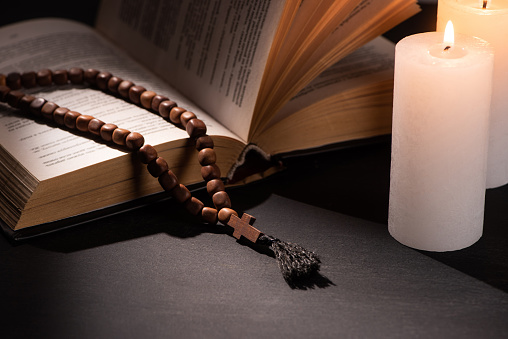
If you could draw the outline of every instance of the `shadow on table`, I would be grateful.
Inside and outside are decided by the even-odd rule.
[[[275,255],[268,246],[253,244],[243,238],[239,240],[234,239],[232,235],[233,230],[230,226],[202,224],[195,218],[187,213],[180,205],[170,199],[161,201],[91,221],[55,232],[26,240],[19,243],[20,245],[24,243],[36,247],[55,252],[70,253],[145,237],[157,234],[166,234],[172,237],[183,239],[196,237],[206,233],[220,234],[231,237],[231,241],[235,240],[239,244],[264,255],[271,257],[275,261]],[[316,272],[306,278],[293,281],[286,281],[291,289],[305,290],[317,288],[325,288],[335,284],[320,273]],[[197,191],[194,195],[205,202],[207,198],[205,191]],[[257,194],[255,200],[259,199],[264,200],[269,196],[270,192],[261,195]]]
[[[234,188],[228,191],[237,211],[246,211],[264,202],[273,194],[314,206],[377,223],[382,227],[387,226],[389,187],[390,157],[390,142],[382,142],[349,149],[343,149],[291,159],[287,159],[285,171],[262,181],[242,187]],[[208,226],[197,223],[195,219],[182,210],[181,206],[171,200],[165,200],[87,223],[28,241],[32,245],[54,251],[63,252],[72,252],[161,233],[180,238],[189,238],[198,236],[203,233],[220,233],[229,234],[232,230],[223,226]],[[419,252],[508,293],[508,209],[505,205],[508,201],[508,185],[499,188],[488,190],[486,197],[484,235],[477,243],[468,248],[458,251],[440,253],[420,251]],[[312,282],[310,286],[327,285],[326,278]],[[197,191],[197,197],[206,202],[206,192]]]
[[[339,150],[305,157],[305,161],[297,158],[288,163],[288,169],[279,179],[259,184],[255,191],[268,190],[277,195],[358,218],[379,223],[381,227],[387,227],[388,213],[391,145],[388,141],[349,149]],[[444,252],[436,252],[418,251],[423,254],[503,291],[508,292],[508,185],[487,190],[486,197],[483,237],[472,246],[458,251]]]

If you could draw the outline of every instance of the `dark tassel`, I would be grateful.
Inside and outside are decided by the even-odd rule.
[[[262,234],[258,239],[257,243],[268,245],[275,255],[279,267],[286,282],[291,285],[302,279],[306,278],[319,271],[321,262],[317,254],[304,248],[297,244],[285,242],[268,235]]]
[[[233,236],[239,240],[243,237],[256,244],[268,246],[273,252],[283,276],[287,283],[291,286],[297,286],[304,279],[309,277],[320,270],[320,258],[313,252],[307,250],[297,244],[285,242],[271,236],[262,233],[251,225],[257,220],[251,215],[244,213],[241,218],[233,214],[230,218],[227,224],[234,229]]]

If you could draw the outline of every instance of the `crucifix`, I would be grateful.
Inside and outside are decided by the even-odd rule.
[[[244,212],[241,219],[237,217],[234,213],[229,220],[228,225],[234,228],[233,236],[238,240],[242,236],[254,243],[256,242],[261,233],[261,232],[252,226],[256,219],[252,216]]]

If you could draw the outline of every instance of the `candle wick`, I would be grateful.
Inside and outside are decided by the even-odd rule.
[[[446,46],[444,49],[444,51],[446,51],[450,49],[452,47],[450,46]]]
[[[487,7],[488,0],[483,0],[483,9],[486,9]]]

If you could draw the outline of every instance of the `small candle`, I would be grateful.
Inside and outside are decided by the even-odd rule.
[[[402,39],[396,46],[394,82],[393,122],[392,133],[392,155],[388,227],[390,234],[401,243],[417,249],[432,251],[447,251],[460,249],[471,245],[482,236],[483,224],[490,103],[493,62],[493,51],[485,40],[463,35],[455,35],[454,41],[445,41],[443,32],[431,32],[413,35]]]
[[[487,188],[498,187],[508,183],[508,0],[438,0],[437,31],[443,31],[447,22],[452,21],[456,32],[479,37],[491,43],[495,50],[492,99],[490,121],[490,134],[487,173]]]

